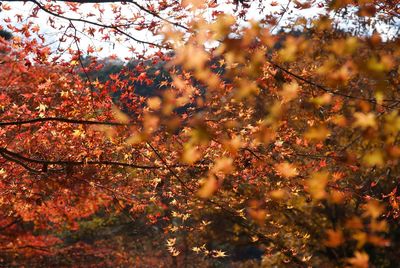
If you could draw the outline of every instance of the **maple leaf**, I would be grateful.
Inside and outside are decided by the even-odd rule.
[[[377,201],[378,200],[373,200],[368,201],[368,202],[364,207],[365,211],[363,215],[365,217],[369,216],[373,218],[374,219],[378,218],[384,211],[385,210],[384,206]]]
[[[290,83],[284,83],[283,86],[282,90],[279,93],[279,94],[282,98],[283,102],[289,102],[297,97],[299,89],[299,86],[297,82],[292,82]]]
[[[200,251],[202,250],[198,247],[193,247],[192,250],[193,251],[196,253],[202,252]]]
[[[328,238],[325,242],[325,245],[329,247],[337,247],[343,244],[344,240],[342,232],[339,230],[333,230],[331,229],[326,231]]]
[[[275,164],[274,167],[277,174],[285,178],[291,178],[295,177],[299,174],[296,166],[290,163],[286,162],[281,162],[283,163]]]
[[[166,243],[167,246],[170,247],[174,246],[176,242],[176,238],[169,238]]]
[[[181,253],[179,252],[181,251],[176,250],[172,251],[172,256],[176,257],[177,256]]]
[[[37,108],[36,106],[36,110],[38,110],[40,112],[45,112],[48,107],[48,106],[42,103],[41,102]]]
[[[367,253],[363,252],[356,251],[354,254],[354,257],[350,258],[347,259],[347,262],[356,268],[368,268],[369,266],[369,256]]]
[[[231,158],[224,157],[216,160],[212,170],[215,173],[220,173],[227,174],[232,172],[233,170],[233,159]]]
[[[323,126],[309,128],[304,134],[304,137],[309,140],[318,141],[324,141],[330,134],[330,132],[325,126],[321,125]]]
[[[375,150],[375,151],[367,153],[363,158],[364,163],[368,166],[382,166],[384,163],[383,155],[381,151],[379,150]]]
[[[328,182],[329,174],[327,171],[319,171],[321,172],[316,172],[312,173],[310,177],[307,181],[307,186],[308,190],[313,198],[318,199],[322,199],[326,197],[326,193],[325,188]]]
[[[112,110],[116,119],[120,122],[123,123],[129,123],[130,121],[130,120],[129,116],[122,112],[118,107],[114,105],[112,108]]]
[[[365,129],[369,127],[374,128],[378,127],[377,126],[376,122],[376,118],[375,114],[371,113],[366,114],[358,112],[354,113],[355,120],[354,124],[355,127],[359,127],[363,129]]]
[[[216,191],[218,188],[218,182],[215,176],[208,176],[210,177],[206,178],[204,183],[200,189],[197,193],[199,197],[204,198],[208,198],[212,196]]]
[[[158,97],[152,97],[147,100],[147,104],[150,109],[155,110],[159,110],[161,107],[162,102],[160,98]]]
[[[213,257],[215,258],[219,258],[226,257],[229,255],[225,254],[227,253],[220,250],[214,250],[213,253]]]

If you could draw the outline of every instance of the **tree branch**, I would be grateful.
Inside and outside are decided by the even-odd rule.
[[[34,170],[28,166],[24,163],[22,161],[38,164],[47,165],[57,165],[70,166],[93,165],[115,166],[128,167],[142,169],[163,169],[163,166],[149,165],[141,165],[121,162],[113,161],[90,161],[92,160],[84,161],[78,161],[56,160],[49,160],[35,159],[27,157],[15,152],[9,150],[5,148],[0,148],[0,154],[6,159],[14,162],[22,166],[26,169],[32,172],[38,173],[43,171]]]
[[[33,3],[42,10],[47,13],[55,17],[57,17],[72,22],[72,21],[85,23],[108,29],[112,29],[121,34],[139,43],[145,44],[165,49],[170,49],[168,48],[170,47],[143,40],[138,39],[127,33],[123,31],[119,28],[115,26],[111,25],[107,25],[87,20],[68,17],[56,13],[50,10],[49,10],[39,2],[35,0],[27,0]],[[13,0],[12,0],[8,0],[11,2],[18,2]],[[18,0],[19,3],[21,1],[19,0]],[[92,2],[95,3],[97,2]]]
[[[0,227],[0,231],[2,231],[20,222],[22,222],[22,218],[19,218],[9,223],[4,226]]]
[[[169,20],[162,17],[156,13],[133,1],[126,1],[130,3],[131,3],[136,6],[141,10],[142,10],[151,15],[163,21],[186,30],[189,31],[189,28],[185,26],[175,22],[173,22]]]
[[[302,82],[310,85],[323,91],[333,95],[337,95],[343,97],[351,99],[355,99],[362,100],[372,103],[376,104],[377,102],[375,99],[371,98],[366,98],[350,95],[336,91],[332,90],[314,82],[306,79],[301,76],[296,74],[281,66],[273,61],[269,59],[267,61],[273,66],[278,69]],[[387,99],[386,102],[398,102],[398,100],[393,100]],[[386,105],[380,104],[382,106],[386,108],[393,108],[391,107]]]
[[[3,126],[13,126],[29,124],[48,122],[54,121],[55,122],[60,122],[76,124],[89,125],[98,125],[119,126],[129,126],[134,124],[132,123],[110,122],[98,121],[86,120],[74,119],[58,117],[44,117],[42,118],[37,118],[24,120],[16,121],[9,121],[1,122],[0,120],[0,127]]]
[[[0,154],[3,158],[7,160],[15,163],[21,166],[25,169],[29,171],[29,172],[36,173],[40,173],[40,171],[30,168],[30,167],[21,161],[12,157],[11,157],[0,149]]]

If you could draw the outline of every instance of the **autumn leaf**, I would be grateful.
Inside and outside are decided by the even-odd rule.
[[[152,97],[147,100],[147,104],[150,109],[155,110],[159,110],[161,106],[161,99],[158,97]]]
[[[118,107],[114,105],[112,109],[113,112],[115,117],[119,122],[124,123],[129,123],[130,121],[130,120],[129,116],[122,112]]]
[[[281,162],[283,163],[275,164],[274,168],[278,175],[285,178],[291,178],[295,177],[299,174],[297,169],[296,166],[290,163],[286,162]]]
[[[314,141],[324,141],[330,134],[330,132],[325,126],[321,125],[321,126],[309,128],[304,134],[304,137],[309,140]]]
[[[376,128],[377,127],[376,118],[375,114],[371,113],[363,114],[365,113],[356,112],[354,115],[355,121],[353,125],[356,127],[361,127],[359,128],[365,129],[369,127],[374,128]]]
[[[381,166],[384,164],[384,160],[382,152],[379,150],[374,150],[376,151],[368,152],[363,158],[363,162],[368,166]]]
[[[287,83],[283,84],[282,89],[279,93],[279,94],[282,98],[283,102],[289,102],[297,97],[299,89],[299,87],[298,83],[294,81],[295,82]]]
[[[216,160],[212,169],[212,170],[214,173],[218,173],[227,174],[232,172],[233,170],[233,159],[231,158],[224,157]]]
[[[326,231],[328,238],[325,242],[325,244],[326,246],[334,248],[339,246],[344,243],[344,238],[342,232],[339,230],[333,230],[331,229]]]
[[[226,254],[227,253],[220,250],[214,250],[213,253],[213,257],[216,258],[221,258],[229,256]]]
[[[218,187],[218,182],[215,176],[208,176],[210,177],[206,178],[204,184],[202,185],[200,189],[197,193],[198,196],[205,199],[209,198],[217,191]]]
[[[356,251],[354,254],[354,257],[350,258],[347,259],[347,261],[352,267],[359,268],[368,268],[369,266],[369,256],[367,253],[363,252]]]
[[[249,203],[247,210],[248,214],[257,224],[261,226],[265,224],[265,221],[268,215],[267,211],[264,207],[263,209],[261,202],[257,200],[251,200]]]
[[[185,144],[183,153],[182,157],[182,161],[188,164],[192,164],[196,162],[201,156],[201,155],[197,148],[195,148],[197,147],[190,144]]]
[[[287,199],[289,196],[288,192],[282,189],[279,189],[271,191],[269,193],[270,198],[276,201],[279,201]]]
[[[213,267],[230,264],[236,252],[257,251],[264,267],[299,266],[328,266],[379,267],[387,263],[396,266],[399,247],[397,241],[400,194],[397,185],[400,172],[398,167],[400,119],[398,111],[400,60],[397,1],[347,0],[323,1],[273,1],[264,8],[251,0],[117,1],[84,5],[85,1],[68,2],[55,0],[38,2],[31,8],[17,8],[3,0],[0,6],[3,22],[0,26],[0,231],[1,265],[8,267],[52,266],[56,263],[68,263],[72,266],[142,266],[155,267],[163,263],[167,266]],[[138,233],[133,238],[126,231],[110,237],[109,230],[125,230],[128,222]],[[253,260],[235,260],[235,265],[242,267]],[[87,244],[81,234],[89,234],[95,243]],[[350,17],[353,27],[343,27]],[[261,20],[252,20],[254,13]]]
[[[364,209],[365,211],[363,214],[364,217],[368,217],[368,216],[374,219],[378,218],[384,211],[385,209],[383,205],[379,201],[375,200],[371,199],[373,200],[369,200],[367,204],[364,205]]]
[[[325,198],[327,194],[325,188],[328,182],[329,177],[329,173],[326,171],[319,171],[321,172],[316,172],[312,173],[310,177],[307,181],[306,183],[308,192],[311,194],[312,198],[319,200],[319,199],[323,199]]]

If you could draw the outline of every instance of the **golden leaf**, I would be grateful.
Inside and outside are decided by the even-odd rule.
[[[114,114],[114,116],[117,120],[118,121],[122,123],[128,123],[130,122],[130,118],[117,107],[118,106],[113,105],[112,108],[112,110]]]
[[[213,172],[216,173],[221,172],[219,173],[227,174],[232,172],[233,170],[233,159],[225,157],[224,158],[220,158],[216,160],[212,169]]]
[[[323,141],[330,135],[330,131],[326,127],[322,125],[323,126],[314,127],[310,128],[304,133],[304,137],[309,140],[316,141]]]
[[[290,178],[294,177],[298,175],[298,171],[296,167],[292,164],[287,162],[284,162],[277,164],[274,166],[276,173],[282,177],[286,178]]]
[[[199,197],[206,199],[210,197],[215,193],[218,188],[218,183],[217,179],[213,176],[209,176],[201,188],[197,193]]]
[[[229,255],[225,254],[227,253],[220,250],[214,250],[213,253],[213,257],[216,258],[226,257]]]
[[[368,235],[364,232],[359,231],[359,232],[354,233],[352,236],[357,242],[357,243],[356,247],[359,248],[363,247],[367,241],[368,237]]]
[[[381,151],[380,150],[376,150],[374,151],[369,153],[364,156],[363,159],[364,164],[368,166],[382,166],[384,163],[383,155]]]
[[[307,181],[308,191],[314,199],[322,199],[326,197],[326,193],[325,188],[328,182],[329,174],[326,170],[321,172],[317,172],[313,173],[309,179]]]
[[[370,216],[371,218],[375,219],[379,217],[384,211],[385,209],[383,205],[378,202],[380,201],[374,200],[373,199],[369,201],[368,202],[364,207],[365,211],[363,214],[364,217]]]
[[[145,114],[144,117],[143,123],[144,129],[147,134],[150,134],[156,131],[159,125],[159,121],[160,121],[159,117],[151,114]]]
[[[376,118],[375,114],[371,113],[369,113],[365,114],[360,112],[356,112],[355,114],[354,112],[354,117],[356,120],[353,125],[356,127],[361,127],[359,128],[365,129],[369,127],[376,128],[377,126],[376,122]]]
[[[284,200],[288,198],[288,192],[284,190],[280,189],[275,190],[271,191],[269,193],[270,198],[276,201]]]
[[[344,241],[343,235],[341,231],[340,230],[336,230],[330,229],[328,230],[327,231],[328,238],[325,242],[325,245],[329,247],[337,247],[341,245]]]
[[[182,156],[182,161],[188,164],[192,164],[196,162],[200,157],[201,155],[195,146],[193,146],[190,144],[185,144],[184,146],[184,150]]]
[[[353,266],[351,267],[360,268],[368,268],[369,266],[369,255],[366,253],[357,251],[356,253],[355,251],[354,257],[350,258],[347,259],[347,262]]]
[[[148,107],[153,110],[159,110],[161,106],[161,99],[158,97],[152,97],[148,99],[147,102]]]
[[[317,106],[321,106],[326,105],[331,103],[332,99],[332,95],[328,93],[326,93],[320,96],[309,99],[311,100],[309,101],[313,103]]]
[[[299,86],[297,82],[295,80],[294,82],[288,83],[283,84],[283,88],[279,93],[279,94],[282,98],[283,102],[288,102],[296,98],[298,94]]]

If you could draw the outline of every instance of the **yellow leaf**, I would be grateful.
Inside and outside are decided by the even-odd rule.
[[[225,157],[224,158],[220,158],[216,160],[213,168],[212,169],[213,172],[215,173],[220,172],[224,174],[227,174],[232,172],[233,170],[233,159]]]
[[[271,191],[269,193],[270,198],[276,201],[284,200],[288,198],[288,192],[284,190],[280,189],[275,190]]]
[[[255,200],[251,200],[249,203],[248,209],[247,210],[248,214],[257,224],[262,225],[264,224],[267,217],[268,216],[267,211],[264,207],[263,209],[262,203],[259,201]]]
[[[328,239],[325,241],[325,245],[329,247],[337,247],[341,245],[344,241],[343,235],[341,231],[339,230],[335,230],[329,229],[331,230],[327,230]]]
[[[384,220],[379,221],[373,220],[370,225],[371,230],[375,232],[384,232],[388,231],[388,226],[386,221]]]
[[[351,229],[362,229],[364,225],[363,224],[363,223],[360,218],[354,216],[354,217],[351,218],[346,221],[345,227]]]
[[[317,106],[321,106],[326,105],[331,103],[332,99],[332,95],[328,93],[326,93],[320,96],[309,99],[311,100],[309,101],[313,103]]]
[[[190,144],[185,144],[184,146],[184,150],[182,156],[182,161],[188,164],[192,164],[196,162],[200,157],[201,155],[195,146],[193,146]]]
[[[383,92],[379,91],[378,90],[375,94],[375,98],[377,102],[377,104],[381,105],[382,104],[384,99],[384,95]]]
[[[345,117],[342,115],[335,115],[331,117],[329,121],[333,122],[332,123],[341,127],[345,127],[347,125],[347,121]]]
[[[145,133],[150,134],[156,131],[157,130],[159,125],[160,119],[159,117],[151,114],[145,114],[144,117],[143,124],[145,132]]]
[[[369,216],[374,219],[378,218],[384,211],[384,206],[377,201],[378,200],[373,200],[368,201],[368,202],[364,207],[365,211],[363,214],[364,217],[368,217]]]
[[[330,200],[335,204],[340,204],[344,202],[346,196],[344,192],[337,190],[332,190],[330,193]]]
[[[353,266],[351,267],[360,268],[368,268],[369,266],[369,255],[366,253],[357,251],[356,253],[355,251],[355,256],[347,259],[347,262]]]
[[[214,253],[213,256],[215,258],[227,257],[229,255],[225,254],[227,253],[220,250],[216,250],[212,253]]]
[[[294,82],[288,83],[283,84],[283,88],[279,93],[279,94],[282,98],[283,102],[288,102],[296,98],[298,94],[299,86],[297,82],[295,80]]]
[[[353,113],[356,120],[354,123],[355,128],[356,127],[359,127],[363,129],[365,129],[369,127],[376,128],[376,119],[375,114],[371,113],[369,113],[365,114],[360,112]]]
[[[207,178],[205,182],[201,188],[197,193],[199,197],[206,199],[210,197],[215,193],[218,188],[218,183],[217,179],[213,176],[211,176]]]
[[[114,114],[114,116],[119,122],[124,123],[128,123],[130,122],[130,118],[117,107],[118,106],[113,105],[112,110]]]
[[[328,182],[329,174],[327,171],[320,171],[322,172],[317,172],[313,173],[309,179],[307,181],[308,191],[314,199],[322,199],[326,197],[326,193],[325,188]]]
[[[159,110],[161,106],[161,99],[158,97],[152,97],[148,99],[147,102],[148,107],[153,110]]]
[[[381,151],[380,150],[376,150],[374,151],[369,153],[363,157],[363,162],[368,166],[382,166],[384,163],[383,155]]]
[[[84,138],[85,138],[85,132],[79,129],[76,129],[74,130],[72,135],[77,138],[81,137]]]
[[[305,134],[304,135],[305,138],[312,141],[323,141],[330,135],[330,131],[324,126],[318,126],[320,127],[315,127],[309,128]]]
[[[138,134],[134,134],[132,135],[125,140],[126,143],[132,145],[138,144],[143,141],[143,136]]]
[[[359,231],[359,232],[354,233],[352,236],[357,242],[357,243],[356,247],[359,248],[363,247],[367,241],[368,237],[368,235],[364,232]]]
[[[47,105],[40,103],[38,107],[35,109],[40,111],[38,112],[45,112],[48,107]]]
[[[287,162],[283,162],[283,163],[276,164],[274,167],[276,172],[282,177],[287,178],[291,178],[297,176],[298,174],[297,168],[294,165]]]

